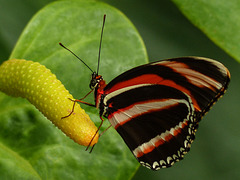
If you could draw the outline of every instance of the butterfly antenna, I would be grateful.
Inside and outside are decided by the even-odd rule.
[[[67,50],[72,54],[84,64],[93,74],[94,72],[85,62],[74,53],[69,49],[61,43],[58,44]]]
[[[98,62],[97,73],[96,73],[98,76],[99,69],[100,59],[101,47],[102,43],[103,31],[105,23],[106,15],[107,14],[104,14],[103,19],[103,23],[101,33],[100,42],[99,49],[98,58]]]

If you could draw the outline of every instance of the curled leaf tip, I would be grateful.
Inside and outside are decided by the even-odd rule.
[[[60,119],[65,116],[71,112],[73,104],[74,103],[67,98],[74,99],[67,89],[66,91],[64,86],[49,69],[37,62],[29,61],[21,59],[13,59],[4,62],[0,67],[0,90],[8,95],[16,97],[22,97],[27,99],[55,125],[60,129],[68,136],[76,142],[81,145],[88,146],[92,138],[96,132],[97,128],[94,124],[90,119],[90,118],[80,106],[79,104],[75,104],[74,113],[70,116],[66,118]],[[98,133],[90,145],[94,145],[98,140]]]

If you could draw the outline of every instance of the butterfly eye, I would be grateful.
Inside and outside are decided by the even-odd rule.
[[[91,89],[95,89],[98,84],[98,80],[96,79],[92,79],[89,86]]]

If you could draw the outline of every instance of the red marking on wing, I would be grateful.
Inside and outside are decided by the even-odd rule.
[[[146,154],[150,152],[156,148],[153,146],[149,146],[151,147],[146,148],[143,153]]]
[[[182,127],[179,127],[183,129],[184,128],[187,126],[188,126],[188,121],[186,121],[182,123]]]
[[[165,136],[165,141],[169,142],[174,136],[171,134],[167,134],[169,135]]]
[[[164,144],[166,142],[162,139],[161,139],[157,141],[156,140],[155,146],[157,147]]]
[[[144,74],[146,75],[142,75],[126,81],[122,82],[120,82],[116,84],[110,89],[105,91],[106,93],[107,94],[108,94],[119,89],[120,89],[130,86],[142,84],[157,84],[163,80],[164,79],[154,74]]]
[[[181,134],[181,130],[177,129],[176,128],[173,132],[173,136],[177,136],[180,132]]]
[[[139,152],[136,154],[137,159],[138,158],[144,155],[145,154],[141,151],[137,151]]]

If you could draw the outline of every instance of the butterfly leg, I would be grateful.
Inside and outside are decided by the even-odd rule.
[[[74,102],[73,105],[71,112],[66,116],[60,118],[62,119],[66,118],[70,116],[71,116],[74,111],[75,106],[76,102],[80,102],[80,103],[95,107],[97,107],[93,104],[82,101],[84,99],[92,92],[94,91],[92,89],[90,92],[86,94],[83,98],[79,99],[72,100],[74,99],[68,98],[68,99]]]
[[[74,109],[76,101],[69,98],[68,99],[74,102],[73,105],[71,112],[66,116],[60,118],[63,119],[69,117],[71,114],[72,116],[72,114],[74,111]]]
[[[102,132],[101,133],[99,136],[100,137],[111,127],[113,126],[111,125],[110,125]]]
[[[93,140],[99,131],[103,123],[104,119],[103,120],[102,116],[100,116],[101,122],[97,130],[89,143],[86,149],[86,152],[88,150]],[[96,144],[94,144],[91,149],[89,153],[91,153],[95,145]]]
[[[96,135],[99,131],[101,126],[102,126],[103,121],[104,120],[100,117],[102,121],[98,129],[90,142],[87,148],[86,147],[86,151],[87,151],[91,143],[95,137]],[[102,132],[101,133],[99,136],[100,137],[111,127],[113,126],[111,125],[109,126]],[[93,149],[96,144],[94,144],[91,149],[89,153],[91,153]]]

